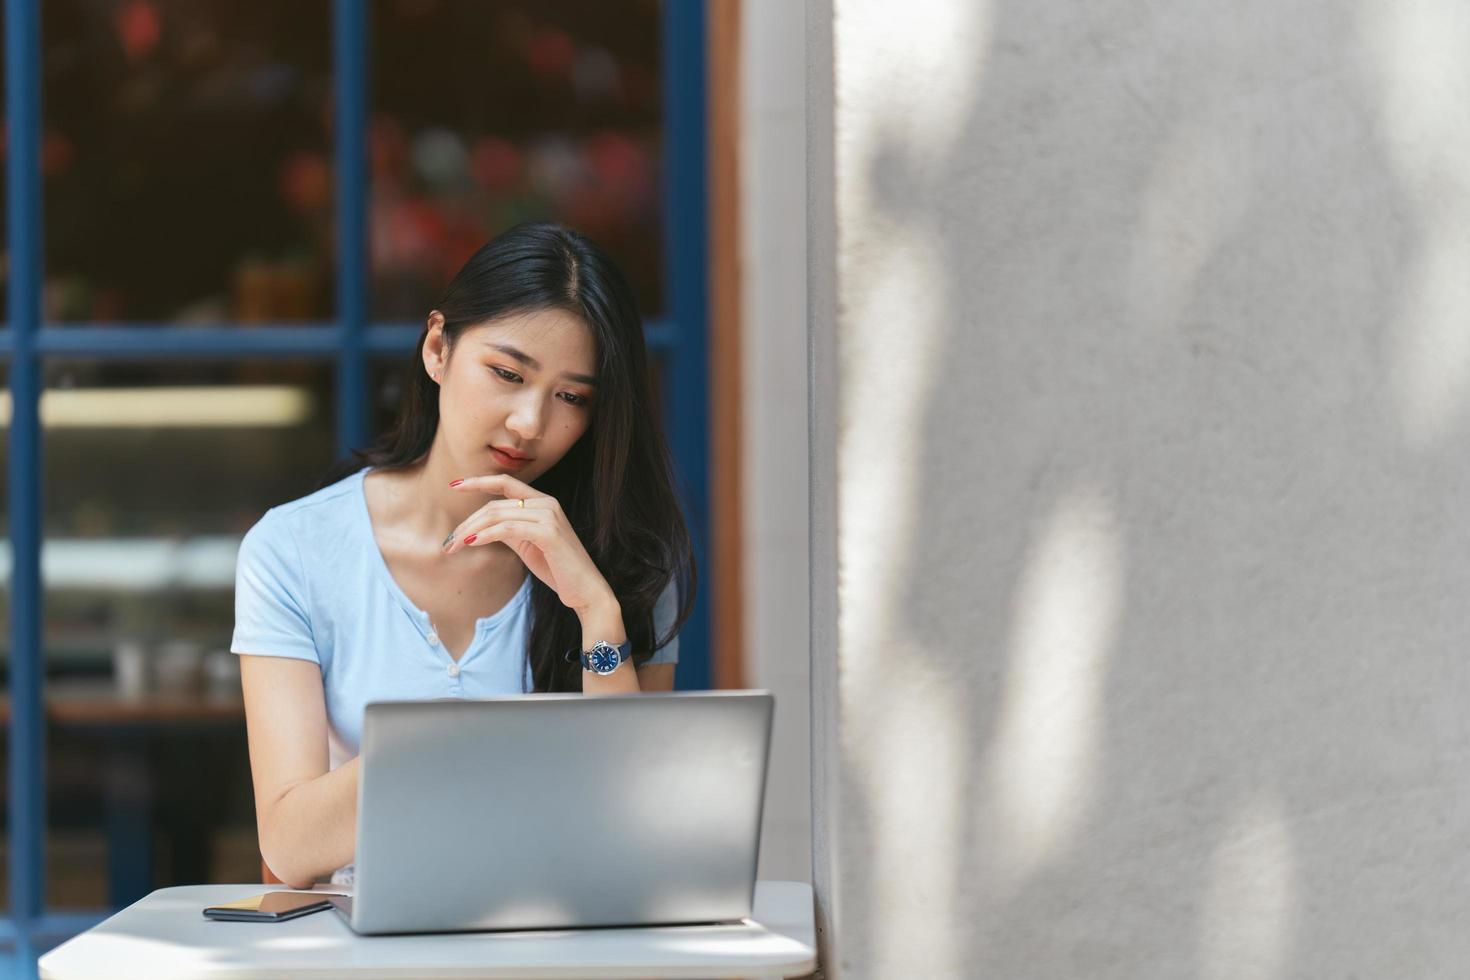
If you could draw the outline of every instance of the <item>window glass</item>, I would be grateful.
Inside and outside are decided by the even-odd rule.
[[[370,368],[369,390],[372,401],[370,422],[372,427],[372,438],[374,442],[391,428],[399,413],[413,356],[409,353],[374,358]]]
[[[666,395],[665,390],[666,384],[665,380],[668,369],[667,359],[662,352],[649,352],[650,387],[652,391],[654,416],[662,422],[664,418]],[[665,435],[667,439],[667,427],[665,423]]]
[[[580,0],[383,0],[372,5],[371,118],[373,315],[376,320],[421,322],[453,274],[478,247],[503,229],[523,220],[557,220],[579,230],[604,247],[630,279],[644,315],[662,313],[665,275],[662,242],[661,162],[660,7],[655,0],[589,4]]]
[[[253,361],[156,365],[100,360],[68,360],[47,364],[41,410],[45,449],[46,507],[42,559],[48,726],[48,849],[46,869],[49,902],[56,907],[115,906],[169,884],[258,880],[259,865],[237,660],[228,650],[232,631],[235,559],[240,539],[267,508],[312,492],[332,460],[334,433],[332,372],[326,366]]]
[[[247,322],[329,318],[333,309],[333,199],[329,125],[331,6],[326,0],[130,0],[102,3],[85,0],[46,0],[42,33],[44,95],[42,161],[45,201],[45,315],[48,321]]]

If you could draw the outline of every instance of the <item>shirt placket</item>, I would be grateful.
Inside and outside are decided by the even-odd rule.
[[[422,634],[425,642],[434,653],[443,665],[448,682],[450,696],[463,696],[463,669],[460,661],[456,661],[445,648],[431,620],[424,614]],[[461,659],[467,656],[474,644],[473,637],[470,646],[465,652]]]

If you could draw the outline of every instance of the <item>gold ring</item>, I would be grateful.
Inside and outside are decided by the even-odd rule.
[[[525,501],[521,498],[517,498],[517,503],[520,508],[524,509],[525,505]]]

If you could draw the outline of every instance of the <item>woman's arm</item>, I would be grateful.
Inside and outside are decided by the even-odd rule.
[[[456,480],[449,486],[467,492],[483,492],[501,495],[466,518],[449,536],[445,553],[501,541],[511,547],[532,573],[556,592],[560,600],[578,616],[582,629],[584,651],[597,641],[622,644],[627,638],[618,600],[568,521],[559,502],[505,473]],[[621,667],[606,676],[583,670],[583,693],[593,695],[672,690],[673,664],[655,664],[639,670]]]
[[[575,609],[581,623],[583,637],[581,650],[589,650],[598,640],[620,645],[626,641],[626,634],[620,608],[609,588],[607,597],[585,608]],[[588,695],[634,693],[640,691],[640,678],[629,660],[610,674],[603,675],[587,670],[582,671],[583,693]]]
[[[583,670],[583,693],[591,695],[673,690],[675,664],[652,664],[635,670],[629,661],[610,674],[602,675],[587,670]],[[584,610],[577,610],[582,626],[583,638],[582,649],[586,650],[600,640],[616,644],[626,641],[626,633],[619,606],[614,599],[607,599],[602,603]]]
[[[359,762],[357,758],[329,772],[328,729],[320,667],[312,662],[282,657],[241,655],[241,668],[260,851],[268,867],[291,888],[310,888],[314,880],[352,862],[355,851],[356,811]]]

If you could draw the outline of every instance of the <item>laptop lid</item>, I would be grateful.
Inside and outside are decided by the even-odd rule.
[[[364,720],[351,926],[360,933],[417,932],[670,924],[735,920],[751,915],[773,703],[769,692],[749,691],[599,696],[535,694],[493,699],[369,703]]]

